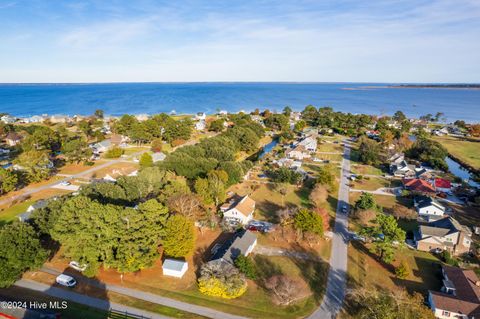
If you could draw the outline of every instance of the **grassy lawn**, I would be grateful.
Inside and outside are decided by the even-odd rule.
[[[376,167],[370,165],[360,164],[354,164],[356,165],[352,165],[352,170],[354,174],[359,175],[375,175],[382,176],[383,174],[382,170]]]
[[[318,144],[317,151],[318,152],[335,152],[342,153],[343,151],[343,147],[340,143],[336,144],[332,143],[321,143],[323,144]]]
[[[141,152],[150,150],[150,146],[132,146],[134,147],[130,147],[124,148],[124,155],[130,155]]]
[[[378,204],[387,210],[391,208],[396,204],[404,205],[408,207],[412,207],[414,205],[413,204],[412,200],[407,198],[394,196],[382,195],[373,194],[373,196],[377,204]],[[362,194],[359,192],[351,192],[350,194],[349,201],[353,206],[355,202],[360,196]]]
[[[26,211],[29,206],[38,200],[48,198],[59,195],[63,195],[72,192],[59,189],[48,189],[32,194],[30,198],[22,202],[14,204],[10,206],[3,206],[0,210],[0,224],[8,223],[13,221],[17,219],[17,215],[18,215]]]
[[[478,142],[469,141],[454,137],[448,136],[443,136],[441,137],[434,137],[433,139],[437,141],[443,145],[448,151],[452,155],[468,164],[477,169],[480,169],[480,143]]]
[[[360,287],[386,289],[393,291],[404,288],[411,293],[418,292],[425,294],[429,289],[438,291],[441,287],[441,271],[439,266],[440,261],[430,253],[413,250],[406,248],[401,248],[397,251],[395,260],[392,265],[388,265],[381,262],[371,253],[367,247],[358,242],[353,242],[349,245],[348,252],[348,287]],[[404,261],[409,265],[410,271],[410,275],[404,280],[396,278],[394,270],[402,261]]]
[[[326,160],[330,161],[339,162],[343,159],[343,155],[341,154],[326,154],[316,153],[315,157],[322,160]]]
[[[99,165],[103,163],[105,163],[105,161],[101,160],[94,162],[94,165],[90,166],[85,165],[82,163],[78,164],[74,163],[70,164],[67,164],[60,168],[59,168],[58,172],[59,174],[72,175],[77,174],[92,168]]]
[[[369,190],[374,191],[372,190],[377,190],[378,188],[382,188],[389,187],[390,185],[390,181],[382,178],[376,178],[372,177],[370,178],[364,178],[360,180],[357,180],[353,182],[354,188],[353,186],[354,189]]]
[[[91,173],[87,175],[84,176],[87,178],[103,178],[108,174],[113,177],[117,177],[121,175],[127,175],[132,172],[138,169],[139,165],[137,163],[129,162],[120,162],[101,169]]]

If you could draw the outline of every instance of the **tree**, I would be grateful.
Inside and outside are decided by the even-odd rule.
[[[163,147],[163,141],[159,138],[155,138],[157,139],[152,140],[151,145],[151,151],[155,153],[160,152],[162,151]]]
[[[125,152],[119,147],[112,147],[105,153],[105,157],[108,158],[117,158],[121,157],[121,155]]]
[[[288,130],[289,126],[289,120],[287,116],[283,114],[273,114],[265,119],[264,122],[265,126],[273,130],[283,131]]]
[[[164,250],[165,255],[173,257],[184,257],[191,254],[193,252],[195,241],[195,236],[194,225],[192,221],[182,215],[173,215],[168,218],[165,227],[165,234],[162,239],[162,243]]]
[[[15,189],[18,182],[18,178],[16,174],[12,171],[4,169],[5,168],[0,167],[0,195],[2,195],[9,192],[14,190]]]
[[[375,219],[377,214],[377,211],[373,209],[369,209],[365,210],[356,210],[354,215],[356,219],[360,222],[361,225],[368,225],[371,221]]]
[[[265,286],[270,292],[273,296],[274,302],[281,305],[289,305],[298,299],[303,298],[305,294],[301,292],[302,290],[302,286],[299,281],[285,275],[274,275],[266,280]]]
[[[324,229],[323,228],[323,222],[321,216],[312,211],[302,208],[295,214],[294,219],[294,227],[298,230],[303,234],[307,233],[311,233],[319,236],[323,236]]]
[[[170,211],[176,213],[183,215],[191,220],[195,220],[199,218],[202,211],[201,206],[201,202],[196,194],[186,193],[180,192],[169,197],[167,201],[167,205]]]
[[[392,208],[392,215],[397,219],[408,219],[413,220],[417,218],[417,213],[413,210],[403,205],[397,204],[395,204]]]
[[[140,167],[144,168],[145,167],[149,167],[153,166],[153,160],[152,156],[148,153],[143,153],[141,157],[140,158],[139,163]]]
[[[68,162],[75,162],[79,163],[80,162],[89,160],[92,155],[92,151],[84,139],[80,138],[70,139],[65,141],[62,145],[62,152]]]
[[[410,269],[407,263],[403,260],[402,261],[398,267],[395,270],[396,277],[400,279],[406,279],[410,274]]]
[[[225,123],[224,119],[217,119],[209,123],[208,129],[209,131],[220,132],[224,130],[225,128],[224,123]]]
[[[366,192],[362,192],[359,198],[355,203],[355,208],[358,210],[364,210],[377,209],[378,207],[372,194]]]
[[[234,263],[235,265],[240,271],[242,273],[249,279],[254,280],[257,278],[257,273],[254,262],[249,258],[241,254],[235,259]]]
[[[96,111],[95,109],[94,116],[100,119],[103,119],[104,117],[104,111],[101,109],[97,109]]]
[[[416,159],[422,162],[426,162],[434,168],[448,171],[448,166],[445,159],[448,155],[447,150],[439,143],[430,139],[421,137],[416,140],[411,148],[406,151],[406,156],[411,158]]]
[[[213,205],[217,206],[226,199],[226,193],[225,185],[228,180],[228,175],[225,171],[221,170],[209,171],[207,178],[198,178],[195,183],[194,187],[196,192],[202,199],[205,204],[208,205],[215,204]]]
[[[48,178],[53,168],[53,164],[50,160],[47,151],[29,150],[31,151],[25,151],[19,155],[17,159],[13,162],[21,167],[23,171],[27,173],[29,181],[34,182],[38,182],[44,179]]]
[[[200,270],[200,276],[198,280],[198,287],[200,292],[207,295],[229,299],[231,299],[239,297],[245,293],[247,288],[247,284],[243,274],[240,273],[238,269],[226,262],[215,260],[216,261],[211,261],[203,265]]]
[[[334,169],[331,165],[327,165],[319,168],[316,182],[320,184],[324,185],[328,187],[330,191],[333,191],[334,185],[335,177],[333,173]]]
[[[292,107],[286,106],[285,106],[283,110],[283,114],[288,117],[290,116],[290,114],[294,111],[290,108]]]
[[[294,130],[298,132],[302,131],[306,126],[306,122],[304,120],[301,120],[297,121],[294,125]]]
[[[33,227],[28,224],[19,222],[15,222],[4,226],[0,230],[0,287],[4,288],[12,285],[15,281],[19,279],[26,270],[34,269],[41,266],[47,259],[48,253],[41,245],[40,240]]]
[[[369,165],[376,164],[379,160],[380,150],[379,143],[375,141],[364,136],[363,135],[360,139],[359,149],[358,149],[360,161],[364,163]]]
[[[381,260],[387,263],[391,263],[394,259],[394,243],[400,244],[405,241],[405,231],[398,226],[397,222],[393,216],[379,213],[375,220],[375,225],[371,227],[362,227],[361,233],[368,236],[377,238],[378,240],[374,241],[374,249]]]
[[[403,319],[435,319],[434,313],[425,305],[423,295],[418,293],[411,295],[404,291],[391,292],[387,290],[380,290],[368,288],[360,288],[352,291],[347,297],[350,302],[349,315],[354,318]]]
[[[319,207],[323,204],[325,203],[328,198],[328,191],[324,185],[320,184],[316,184],[309,196],[309,200],[312,202],[315,207]]]
[[[472,135],[474,137],[479,137],[480,135],[480,124],[473,124],[469,126],[469,131],[470,135]]]
[[[281,167],[277,169],[268,171],[268,174],[273,182],[280,183],[285,183],[296,184],[300,182],[302,178],[301,174],[290,169],[285,167]]]
[[[396,111],[392,118],[394,120],[400,123],[401,122],[402,122],[407,119],[406,115],[401,111],[399,110],[397,111]]]

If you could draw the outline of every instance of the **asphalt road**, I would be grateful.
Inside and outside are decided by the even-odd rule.
[[[350,174],[350,147],[346,146],[342,163],[341,175],[339,189],[338,202],[334,230],[332,241],[332,254],[329,262],[330,266],[328,275],[326,292],[321,305],[315,312],[308,317],[310,319],[326,319],[335,318],[337,314],[342,307],[345,296],[346,288],[347,258],[348,228],[348,216],[342,212],[342,208],[349,203],[349,182],[348,178]]]

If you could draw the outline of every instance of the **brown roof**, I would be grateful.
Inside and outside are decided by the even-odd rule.
[[[113,134],[113,136],[112,134],[110,140],[112,144],[116,144],[118,145],[122,143],[123,139],[121,135],[117,134]]]
[[[246,194],[238,203],[235,208],[239,211],[246,216],[247,216],[254,211],[255,205],[255,201],[252,199],[247,195]]]
[[[436,308],[452,312],[464,314],[470,316],[476,316],[480,315],[480,303],[461,300],[456,297],[456,296],[439,292],[429,291],[434,304]]]
[[[23,137],[22,136],[15,132],[11,132],[7,134],[6,139],[11,140],[19,140]]]
[[[476,316],[480,315],[480,287],[475,284],[480,281],[473,270],[468,270],[444,265],[443,270],[446,277],[451,284],[455,289],[455,294],[448,294],[441,292],[430,291],[433,302],[436,308],[453,312],[459,313],[470,316]]]

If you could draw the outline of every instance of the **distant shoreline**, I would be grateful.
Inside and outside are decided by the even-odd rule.
[[[442,89],[465,89],[472,90],[470,89],[476,90],[480,89],[480,84],[403,84],[399,85],[391,85],[387,87],[392,88],[411,88]]]

